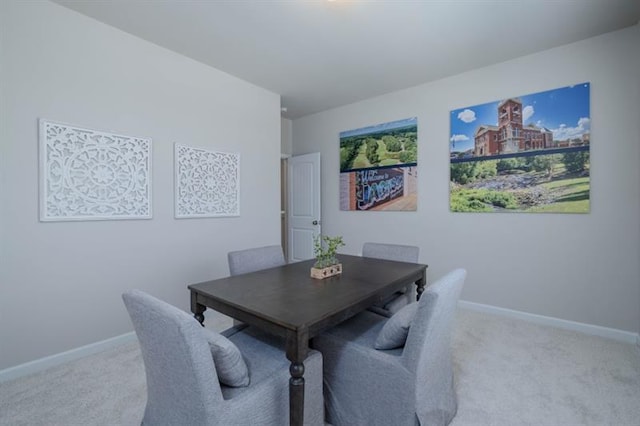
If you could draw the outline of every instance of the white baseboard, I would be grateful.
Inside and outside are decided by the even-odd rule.
[[[461,308],[486,313],[507,317],[521,319],[530,322],[543,325],[547,325],[580,332],[587,334],[608,338],[627,343],[636,344],[640,349],[640,335],[635,333],[621,330],[567,320],[523,312],[509,309],[460,300],[457,305]]]
[[[0,383],[26,376],[46,369],[52,367],[90,355],[136,340],[136,336],[135,332],[130,332],[122,335],[111,338],[80,347],[64,352],[42,358],[2,370],[0,370]]]
[[[620,330],[534,314],[472,302],[460,300],[458,304],[460,308],[528,321],[533,323],[577,331],[587,334],[610,338],[615,340],[635,344],[640,351],[640,334]],[[19,378],[90,355],[136,340],[136,335],[133,331],[128,333],[84,346],[5,369],[0,371],[0,383]]]

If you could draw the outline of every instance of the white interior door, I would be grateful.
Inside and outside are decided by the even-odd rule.
[[[321,233],[321,194],[320,153],[312,153],[303,155],[291,157],[288,162],[288,248],[289,262],[293,262],[310,259],[314,257],[313,245],[315,236]]]

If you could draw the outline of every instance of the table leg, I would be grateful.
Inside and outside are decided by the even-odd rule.
[[[290,404],[290,425],[292,426],[303,425],[304,413],[304,389],[305,381],[303,376],[304,372],[304,364],[300,362],[292,362],[290,366],[290,373],[291,375],[289,388]]]
[[[304,330],[294,331],[292,330],[287,333],[286,344],[286,355],[290,362],[290,374],[289,397],[290,403],[290,426],[302,426],[304,421],[304,399],[305,381],[303,376],[305,368],[303,362],[306,357],[308,350],[308,330]]]
[[[417,286],[417,291],[416,300],[419,301],[421,296],[425,289],[425,276],[423,275],[424,276],[415,282]]]
[[[204,327],[204,319],[205,319],[203,314],[207,307],[201,304],[197,303],[196,297],[196,293],[192,292],[191,295],[191,310],[194,315],[195,319]]]

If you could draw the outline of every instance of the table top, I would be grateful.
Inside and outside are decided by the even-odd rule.
[[[338,257],[343,266],[343,274],[323,279],[310,278],[310,269],[315,260],[305,261],[245,274],[189,285],[188,287],[200,303],[245,322],[254,323],[270,323],[282,330],[297,332],[304,329],[311,337],[326,327],[338,323],[384,299],[406,285],[425,277],[427,265],[392,261],[340,254]]]

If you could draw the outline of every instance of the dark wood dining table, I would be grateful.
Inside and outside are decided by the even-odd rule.
[[[191,309],[196,319],[203,325],[205,309],[210,308],[262,330],[285,338],[286,356],[290,363],[290,425],[303,425],[304,401],[304,362],[309,349],[309,340],[323,331],[384,300],[410,283],[416,282],[418,299],[424,290],[427,265],[362,257],[342,254],[338,256],[342,264],[343,274],[323,279],[314,279],[309,276],[314,260],[298,262],[260,271],[189,285],[191,296]]]

